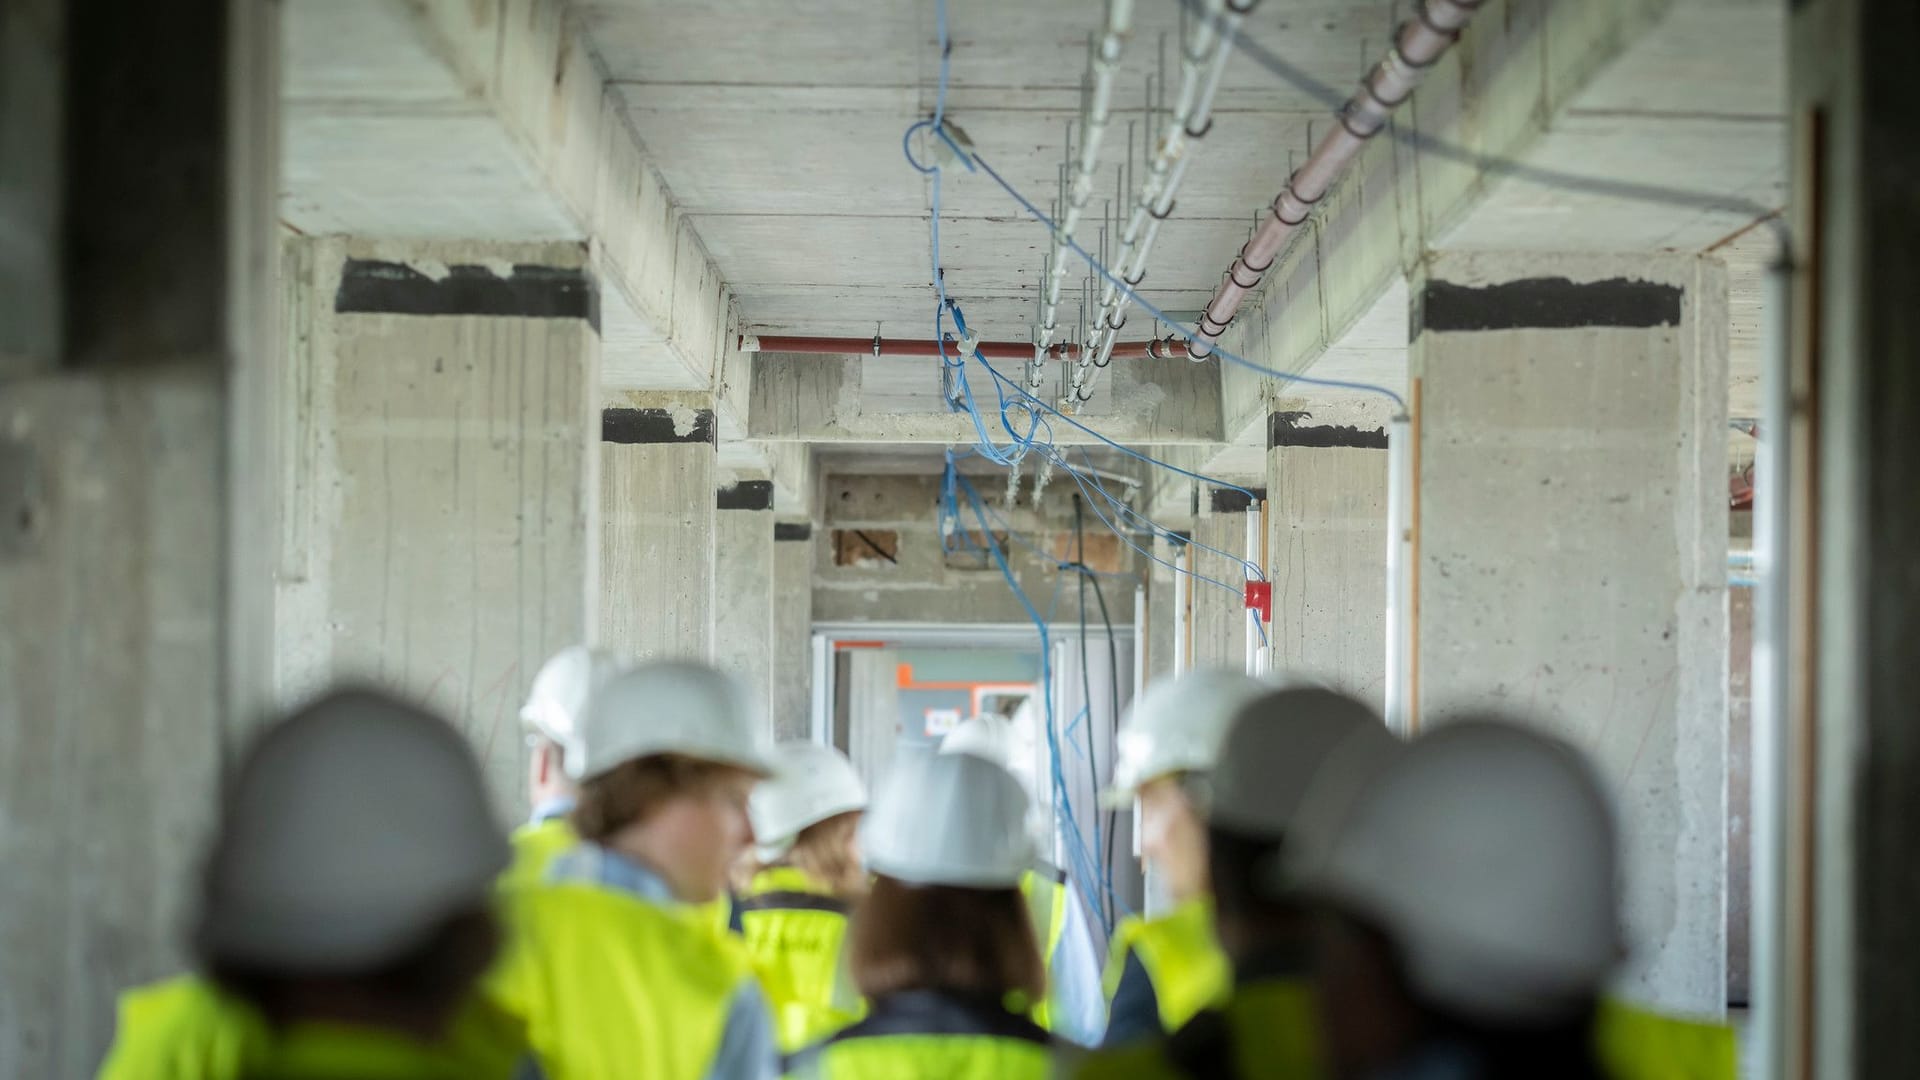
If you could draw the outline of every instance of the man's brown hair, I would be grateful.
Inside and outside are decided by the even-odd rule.
[[[915,886],[881,875],[854,914],[848,937],[849,970],[856,987],[870,999],[906,990],[938,990],[1005,1001],[1017,993],[1028,1005],[1041,1001],[1046,991],[1045,968],[1024,899],[1017,888],[981,889],[935,885]]]
[[[660,754],[629,761],[581,783],[578,802],[570,818],[581,840],[602,843],[631,824],[645,820],[663,803],[679,795],[703,791],[734,767],[671,754]]]

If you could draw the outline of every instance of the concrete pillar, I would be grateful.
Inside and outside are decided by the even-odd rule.
[[[1274,610],[1271,626],[1274,670],[1308,673],[1384,709],[1385,657],[1387,443],[1385,430],[1314,424],[1304,413],[1275,412],[1269,418],[1267,489],[1269,494],[1267,571],[1273,584]]]
[[[1159,679],[1171,677],[1178,646],[1175,635],[1178,594],[1175,567],[1180,565],[1184,545],[1165,537],[1156,536],[1142,542],[1158,561],[1145,561],[1148,578],[1148,594],[1146,668],[1145,683],[1150,684]]]
[[[812,694],[812,601],[813,535],[810,522],[779,522],[772,523],[773,557],[771,676],[771,712],[776,739],[806,739],[810,733]]]
[[[602,412],[601,475],[601,530],[598,644],[633,659],[679,657],[705,660],[713,656],[716,503],[715,492],[716,445],[714,416],[709,401],[676,401],[607,408]]]
[[[717,489],[715,526],[714,661],[720,667],[737,675],[747,686],[772,732],[771,694],[773,634],[773,488],[770,480],[742,480]]]
[[[1245,492],[1227,488],[1206,489],[1200,510],[1194,521],[1193,538],[1197,546],[1192,550],[1190,567],[1196,576],[1190,580],[1192,604],[1192,669],[1223,668],[1238,671],[1245,669],[1245,616],[1244,587],[1246,572],[1241,560],[1247,548],[1246,524],[1248,512],[1258,513],[1258,503],[1250,500]],[[1255,489],[1255,495],[1264,501],[1265,493]]]
[[[1479,252],[1434,254],[1415,290],[1412,355],[1418,466],[1418,694],[1422,727],[1475,706],[1506,710],[1565,736],[1591,753],[1613,788],[1623,827],[1626,924],[1632,951],[1620,988],[1631,997],[1699,1014],[1718,1014],[1725,1005],[1726,743],[1726,285],[1719,264],[1691,256],[1552,256]]]
[[[588,456],[598,356],[597,290],[578,244],[519,245],[418,243],[328,238],[292,244],[285,260],[290,361],[283,426],[288,443],[287,504],[280,568],[279,682],[284,697],[298,697],[339,678],[365,678],[405,691],[455,719],[471,738],[508,813],[520,809],[524,767],[517,712],[534,672],[552,651],[586,637],[589,516]]]
[[[0,9],[0,324],[0,695],[0,1077],[89,1076],[96,1070],[113,1031],[115,996],[129,986],[180,970],[202,846],[215,815],[223,759],[252,701],[243,645],[267,635],[271,598],[255,587],[249,543],[272,533],[273,503],[253,489],[248,460],[271,455],[270,429],[249,395],[271,364],[271,308],[253,287],[273,274],[278,29],[273,5],[209,2],[158,5],[120,0],[65,4],[32,0]]]

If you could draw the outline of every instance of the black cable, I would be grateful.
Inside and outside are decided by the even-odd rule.
[[[1079,636],[1080,666],[1089,750],[1087,757],[1092,797],[1095,801],[1091,813],[1098,817],[1098,770],[1093,750],[1091,700],[1091,684],[1087,638],[1086,587],[1088,572],[1085,565],[1083,513],[1081,496],[1077,493],[1073,496],[1075,541],[1075,561],[1070,565],[1078,572]],[[1105,888],[1097,888],[1096,895],[1103,925],[1112,926],[1111,898]],[[1110,870],[1110,863],[1098,868],[1104,881]]]
[[[1486,173],[1513,177],[1564,190],[1611,196],[1637,201],[1692,209],[1751,214],[1773,223],[1772,229],[1785,241],[1788,231],[1777,208],[1739,197],[1637,182],[1613,180],[1527,165],[1515,159],[1485,154],[1389,122],[1384,129],[1391,139],[1446,159],[1475,166]],[[1350,95],[1327,84],[1240,32],[1234,38],[1234,48],[1274,75],[1340,114]],[[1201,0],[1175,0],[1185,8],[1207,18]],[[1224,16],[1214,16],[1216,32],[1224,26]]]
[[[898,565],[898,558],[882,549],[867,533],[860,529],[852,529],[854,535],[864,543],[876,554],[891,564]]]
[[[1106,729],[1110,745],[1117,731],[1119,724],[1117,649],[1112,623],[1100,581],[1083,567],[1083,581],[1091,578],[1106,634],[1109,654],[1110,696],[1110,722]],[[1110,869],[1113,864],[1118,812],[1111,810],[1107,812],[1107,829],[1105,837],[1105,848],[1106,866]]]

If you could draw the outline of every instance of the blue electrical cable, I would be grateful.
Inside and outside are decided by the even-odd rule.
[[[1099,492],[1120,514],[1144,524],[1150,532],[1169,538],[1178,539],[1182,543],[1219,556],[1240,566],[1244,577],[1250,580],[1266,580],[1266,574],[1256,563],[1221,549],[1215,548],[1188,537],[1181,537],[1131,508],[1108,491],[1100,481],[1089,456],[1080,447],[1083,460],[1086,464],[1088,478]],[[1072,472],[1077,472],[1060,457],[1057,448],[1055,460]]]

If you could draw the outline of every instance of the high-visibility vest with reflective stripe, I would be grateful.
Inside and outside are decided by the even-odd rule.
[[[517,1076],[529,1058],[523,1028],[477,998],[461,1011],[446,1037],[430,1044],[404,1036],[360,1028],[300,1023],[281,1030],[271,1027],[253,1007],[197,976],[183,976],[127,992],[120,1000],[118,1027],[113,1045],[98,1075],[103,1080],[241,1080],[254,1077],[389,1076],[504,1078]]]
[[[504,1011],[524,1021],[529,1042],[549,1080],[622,1076],[694,1080],[705,1077],[716,1058],[733,1001],[753,977],[747,956],[738,941],[691,922],[682,908],[655,904],[629,893],[587,882],[550,881],[540,887],[503,893],[502,906],[508,945],[501,961],[486,980],[485,991]]]
[[[1602,1002],[1595,1023],[1595,1045],[1607,1074],[1617,1080],[1734,1080],[1738,1072],[1737,1040],[1731,1027],[1724,1024],[1665,1016],[1609,999]]]
[[[863,1002],[847,976],[844,949],[850,906],[801,869],[778,867],[760,871],[735,906],[744,942],[772,1006],[780,1050],[795,1051],[856,1021],[864,1011]]]
[[[1042,949],[1043,960],[1048,966],[1050,986],[1057,984],[1051,969],[1065,928],[1068,893],[1063,874],[1050,868],[1025,871],[1020,880],[1020,888],[1034,927],[1036,942]],[[1044,998],[1028,1013],[1035,1022],[1044,1028],[1050,1028],[1050,1012],[1048,1000]]]
[[[1319,1057],[1314,997],[1304,978],[1256,979],[1234,988],[1224,1004],[1200,1012],[1172,1035],[1091,1053],[1068,1074],[1079,1080],[1120,1080],[1189,1077],[1236,1077],[1245,1080],[1310,1080],[1325,1073]]]
[[[994,1005],[970,1002],[933,991],[908,991],[875,1001],[867,1018],[788,1058],[787,1076],[807,1080],[1044,1080],[1052,1075],[1052,1045],[1045,1032],[1030,1020]]]
[[[1129,955],[1136,956],[1152,985],[1163,1031],[1175,1031],[1207,1007],[1223,1002],[1232,984],[1231,966],[1217,939],[1210,900],[1195,900],[1180,904],[1166,914],[1150,919],[1130,916],[1116,928],[1102,985],[1111,1004]]]
[[[566,817],[554,817],[515,828],[510,837],[512,856],[508,869],[500,876],[499,883],[500,888],[515,888],[537,883],[545,879],[548,870],[557,857],[577,844],[579,839]]]

